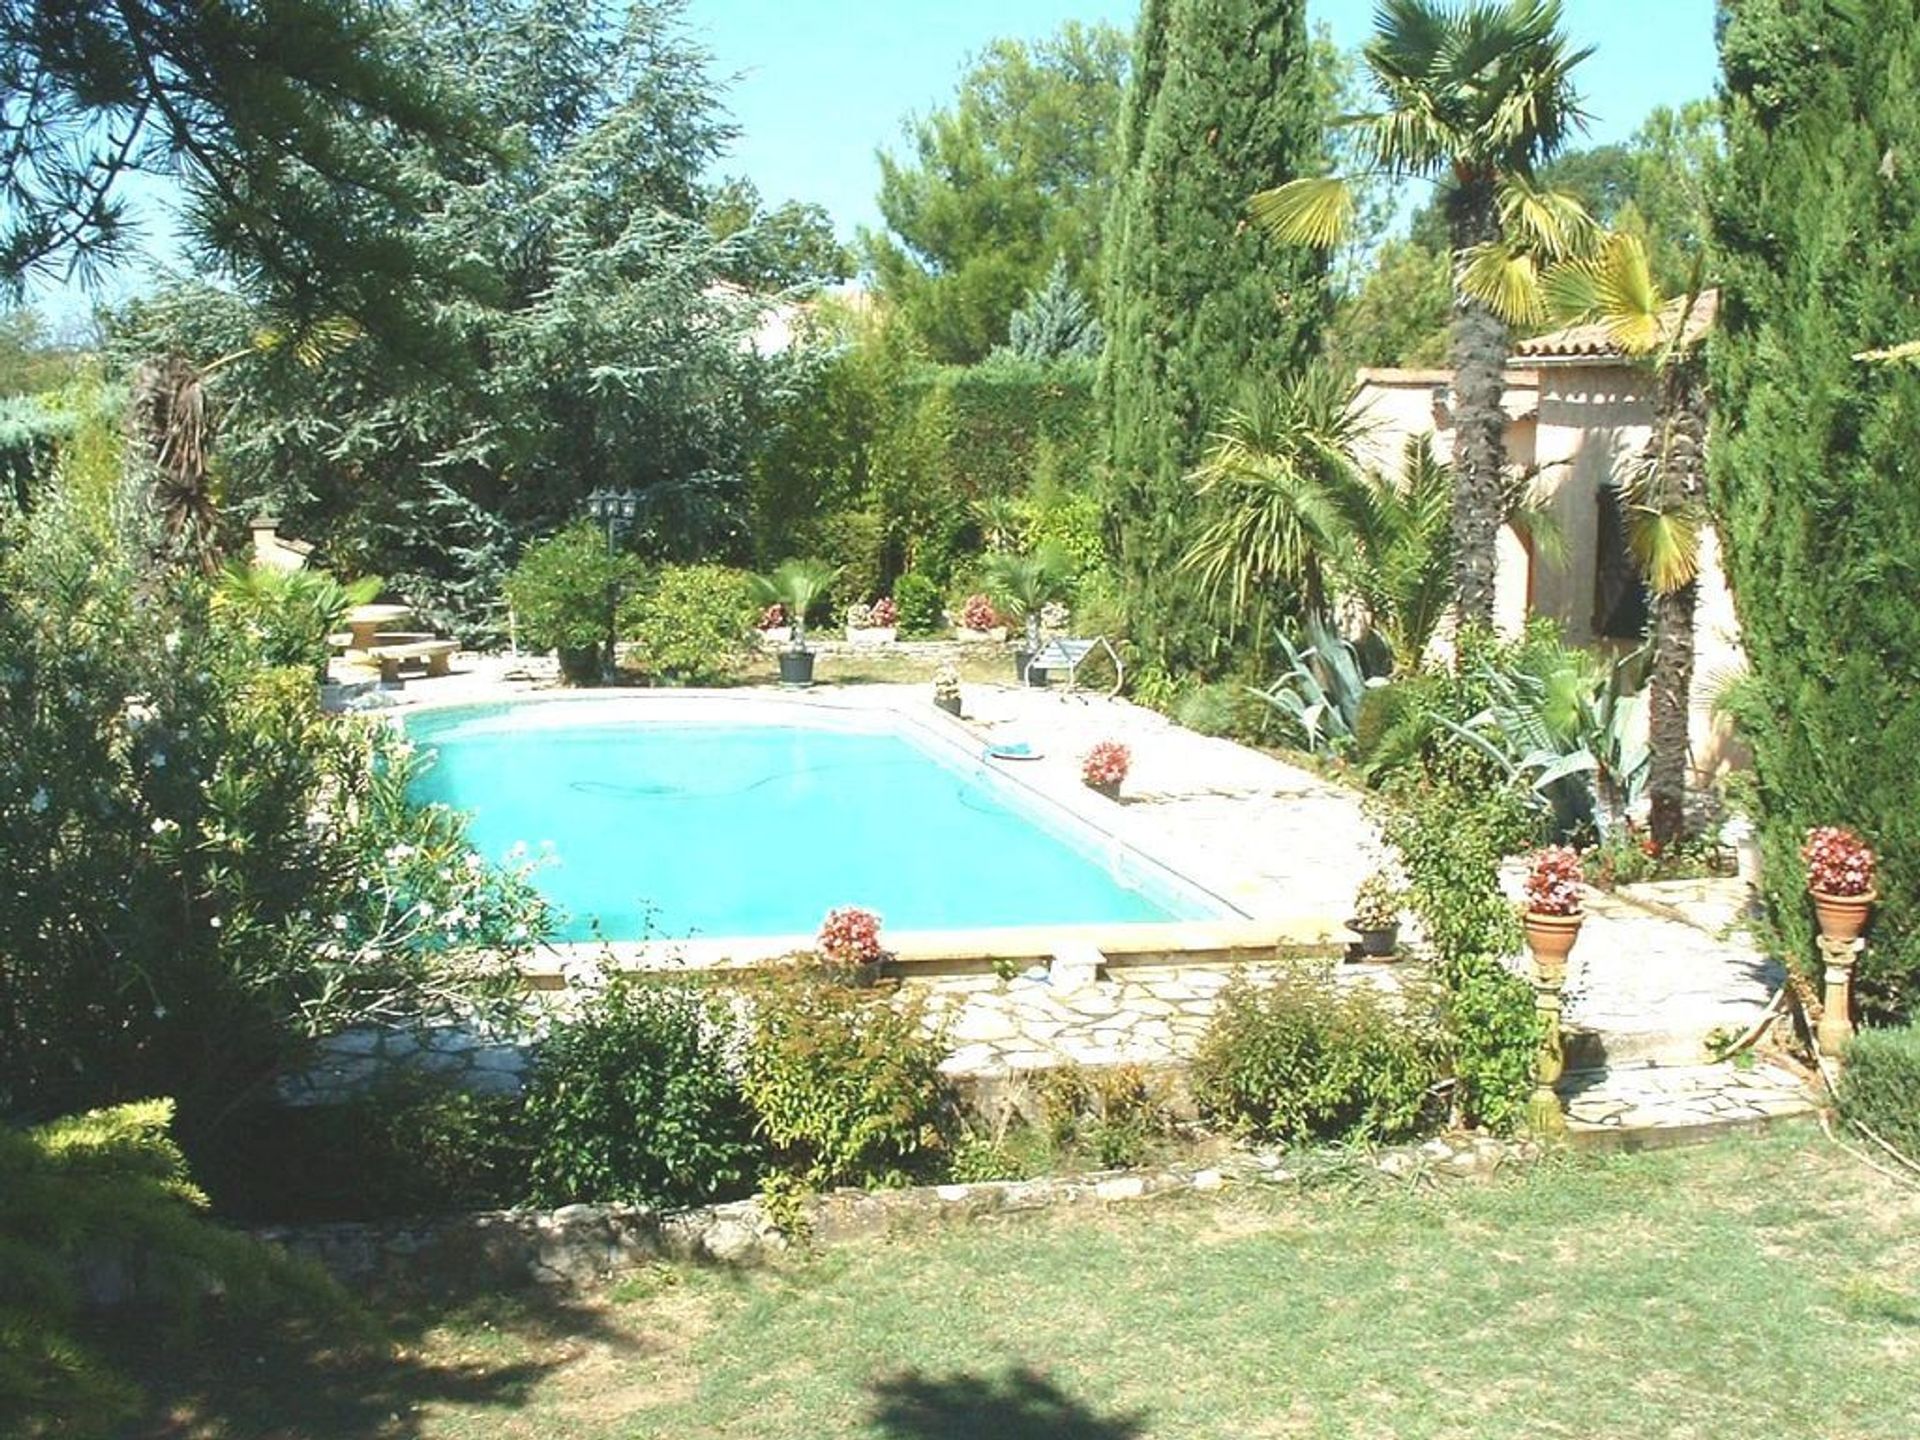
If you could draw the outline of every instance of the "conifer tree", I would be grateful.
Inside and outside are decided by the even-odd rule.
[[[1740,689],[1743,729],[1754,751],[1768,899],[1791,954],[1812,965],[1815,951],[1797,849],[1809,825],[1850,824],[1880,852],[1879,904],[1860,973],[1868,1007],[1911,1012],[1920,996],[1920,614],[1914,602],[1920,574],[1920,368],[1898,356],[1879,364],[1863,355],[1920,335],[1920,0],[1741,0],[1728,6],[1721,41],[1729,157],[1714,196],[1714,232],[1722,250],[1723,304],[1708,354],[1719,426],[1710,456],[1712,488],[1752,676]]]
[[[1324,256],[1277,246],[1245,218],[1247,196],[1281,178],[1311,171],[1321,160],[1323,140],[1302,0],[1145,0],[1122,127],[1122,169],[1103,237],[1106,265],[1103,311],[1109,346],[1098,385],[1112,468],[1107,510],[1132,611],[1134,633],[1151,662],[1168,669],[1221,664],[1187,577],[1175,569],[1197,527],[1190,472],[1202,454],[1211,428],[1247,384],[1280,384],[1315,354],[1328,311]]]

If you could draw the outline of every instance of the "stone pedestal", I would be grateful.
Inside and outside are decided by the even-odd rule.
[[[1840,1054],[1855,1032],[1851,1017],[1851,994],[1853,973],[1858,953],[1865,943],[1858,939],[1822,935],[1818,942],[1824,966],[1825,985],[1822,1014],[1817,1027],[1816,1038],[1820,1053],[1831,1058]]]
[[[1535,1087],[1527,1105],[1526,1124],[1533,1133],[1546,1136],[1563,1135],[1566,1129],[1565,1116],[1555,1087],[1564,1070],[1561,1028],[1563,1001],[1564,971],[1542,973],[1538,967],[1533,983],[1536,1012],[1540,1022],[1541,1033],[1535,1068]]]

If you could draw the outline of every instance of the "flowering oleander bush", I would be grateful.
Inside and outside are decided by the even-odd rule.
[[[785,605],[776,602],[766,606],[762,612],[756,626],[759,630],[766,631],[787,627],[787,619]]]
[[[1000,621],[991,599],[983,593],[977,593],[967,597],[964,603],[962,615],[962,627],[972,630],[988,630],[994,628]]]
[[[885,955],[880,936],[882,920],[876,913],[857,907],[842,907],[830,911],[824,920],[816,942],[819,953],[830,963],[838,965],[856,965],[877,962]]]
[[[1873,892],[1876,869],[1876,854],[1857,834],[1843,827],[1828,826],[1809,829],[1800,853],[1807,870],[1809,888],[1814,891],[1840,897],[1866,896]]]
[[[892,598],[882,596],[874,602],[869,611],[869,625],[880,628],[895,628],[898,623],[898,611]]]
[[[1572,916],[1581,912],[1583,869],[1579,853],[1570,846],[1547,846],[1535,852],[1531,859],[1525,883],[1526,906],[1529,912],[1543,915]]]
[[[422,758],[387,721],[322,714],[311,667],[265,668],[245,629],[215,620],[200,578],[153,567],[143,531],[105,524],[55,494],[28,517],[0,525],[0,874],[0,1115],[76,1112],[131,1095],[173,1095],[188,1152],[204,1158],[213,1131],[315,1035],[350,1025],[505,1012],[518,992],[514,956],[542,938],[546,912],[523,870],[489,865],[469,847],[460,815],[411,803],[406,791]]]
[[[957,668],[950,663],[945,663],[937,670],[933,682],[934,692],[936,699],[948,701],[958,700],[961,696],[961,681]]]
[[[1130,770],[1131,754],[1127,746],[1116,741],[1106,740],[1095,744],[1082,759],[1082,779],[1087,785],[1096,787],[1117,785],[1123,782]]]

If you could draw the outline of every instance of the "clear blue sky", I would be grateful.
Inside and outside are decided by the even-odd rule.
[[[716,73],[736,75],[728,105],[743,133],[723,169],[752,178],[767,200],[805,199],[825,205],[843,234],[880,223],[872,201],[878,185],[876,147],[900,148],[900,121],[948,100],[969,57],[998,36],[1045,37],[1067,20],[1106,21],[1131,32],[1139,8],[1137,0],[690,0],[688,26],[713,55]],[[1710,96],[1718,66],[1713,44],[1713,0],[1566,0],[1566,28],[1576,43],[1597,47],[1577,73],[1593,121],[1588,139],[1595,143],[1626,137],[1655,105]],[[1312,20],[1328,24],[1340,46],[1354,48],[1372,31],[1373,0],[1309,0]]]
[[[1107,21],[1131,32],[1139,0],[690,0],[685,22],[712,55],[714,75],[733,77],[726,103],[742,134],[719,171],[751,178],[770,203],[794,198],[824,204],[845,238],[861,225],[876,225],[877,147],[899,147],[902,120],[948,101],[969,58],[998,36],[1044,37],[1068,20]],[[1576,42],[1597,48],[1577,74],[1593,121],[1588,139],[1595,144],[1629,135],[1652,107],[1710,95],[1717,70],[1712,35],[1714,0],[1566,0],[1566,27]],[[1372,0],[1311,0],[1311,17],[1329,25],[1342,47],[1356,47],[1372,29]],[[74,290],[36,286],[33,298],[58,324],[87,313],[88,299]],[[136,259],[108,278],[105,299],[141,291],[144,265]],[[149,216],[148,233],[164,253],[167,226]]]

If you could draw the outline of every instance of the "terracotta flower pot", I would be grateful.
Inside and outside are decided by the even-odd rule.
[[[1831,940],[1851,942],[1859,937],[1865,928],[1873,905],[1877,899],[1877,892],[1870,891],[1863,895],[1843,896],[1810,890],[1819,928],[1823,936]]]
[[[1564,981],[1568,956],[1575,942],[1584,919],[1583,911],[1567,916],[1528,911],[1523,922],[1527,942],[1533,954],[1535,965],[1541,979],[1550,983]]]
[[[1122,782],[1117,780],[1108,782],[1092,781],[1086,782],[1089,788],[1109,799],[1115,801],[1120,801]]]
[[[951,715],[958,717],[962,714],[962,697],[956,696],[935,695],[934,704]]]

